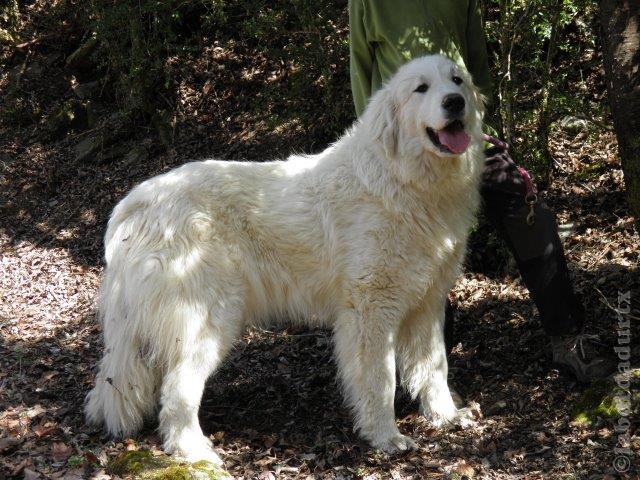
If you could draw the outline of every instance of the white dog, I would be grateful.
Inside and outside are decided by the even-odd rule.
[[[422,413],[437,426],[456,421],[459,415],[447,385],[447,362],[443,338],[445,298],[458,273],[478,200],[478,183],[483,164],[481,141],[482,101],[468,74],[443,56],[427,56],[408,63],[372,99],[364,115],[344,137],[320,154],[264,163],[208,161],[190,163],[140,184],[114,208],[105,237],[107,265],[98,303],[106,347],[95,386],[87,397],[86,412],[91,422],[103,422],[113,435],[131,435],[157,413],[165,450],[191,461],[203,459],[221,463],[198,423],[198,410],[206,379],[215,371],[246,327],[277,318],[291,318],[317,326],[329,326],[334,330],[335,352],[348,403],[354,409],[355,427],[372,446],[390,452],[416,447],[413,441],[399,432],[394,417],[395,370],[412,396],[419,397]]]

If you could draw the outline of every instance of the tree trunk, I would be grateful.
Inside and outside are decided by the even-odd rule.
[[[543,185],[547,185],[550,183],[553,166],[553,161],[549,147],[549,137],[551,120],[550,101],[552,85],[551,79],[552,61],[555,53],[557,42],[557,34],[558,26],[563,7],[563,0],[556,0],[551,16],[551,29],[543,75],[542,88],[542,96],[540,106],[540,112],[537,130],[538,146],[541,156],[542,164],[540,165],[543,177],[539,182]]]
[[[619,145],[619,151],[624,174],[630,213],[635,217],[636,221],[640,221],[640,0],[600,0],[600,17],[602,29],[603,56],[614,125]]]
[[[503,131],[504,138],[510,145],[514,146],[514,130],[513,99],[513,86],[511,62],[511,54],[514,42],[512,32],[513,27],[512,2],[509,0],[500,0],[500,20],[499,24],[500,32],[500,81],[498,87],[499,109]]]

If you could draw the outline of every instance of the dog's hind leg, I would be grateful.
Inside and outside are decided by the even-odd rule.
[[[422,307],[408,316],[402,324],[398,336],[398,360],[401,382],[413,398],[419,397],[422,414],[436,427],[457,423],[464,424],[466,411],[457,409],[447,383],[448,368],[444,336],[445,296],[434,290],[428,293]]]
[[[206,380],[218,366],[231,348],[240,331],[240,311],[230,312],[226,309],[219,308],[217,312],[203,312],[196,307],[191,309],[187,308],[188,302],[182,302],[183,315],[191,315],[190,327],[184,330],[182,338],[176,338],[176,348],[172,355],[168,357],[160,389],[159,430],[162,436],[165,451],[190,461],[207,460],[220,465],[222,460],[213,450],[210,441],[203,433],[198,420],[198,412]]]
[[[389,453],[417,448],[415,442],[408,437],[401,434],[396,425],[394,409],[395,383],[395,365],[392,329],[364,322],[360,314],[354,310],[346,310],[339,315],[334,328],[335,349],[339,371],[344,384],[347,401],[355,412],[355,428],[374,447]]]

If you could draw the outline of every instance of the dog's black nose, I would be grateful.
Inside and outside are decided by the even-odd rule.
[[[459,94],[450,94],[445,96],[442,102],[442,107],[450,117],[457,116],[461,114],[465,106],[465,101],[463,97]]]

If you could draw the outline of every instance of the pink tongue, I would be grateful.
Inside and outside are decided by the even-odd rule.
[[[461,154],[466,150],[470,142],[470,137],[461,129],[457,129],[453,130],[444,128],[438,132],[438,137],[440,142],[455,154]]]

